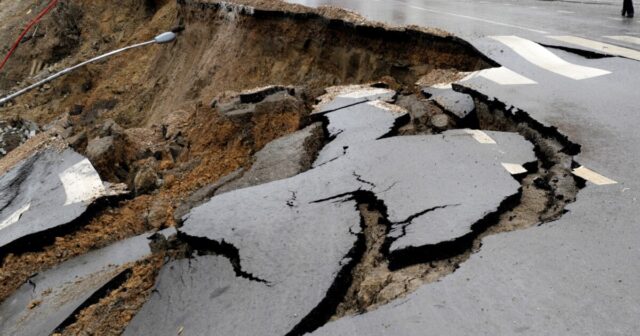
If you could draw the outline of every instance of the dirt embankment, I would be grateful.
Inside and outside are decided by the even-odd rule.
[[[24,42],[0,76],[0,93],[18,87],[55,71],[110,50],[152,38],[156,34],[180,25],[185,28],[176,42],[133,51],[90,66],[19,98],[9,106],[0,109],[0,117],[5,119],[17,116],[33,120],[43,126],[55,120],[60,127],[59,135],[68,140],[75,149],[89,157],[105,180],[128,183],[133,193],[129,197],[98,208],[86,220],[63,234],[34,244],[32,248],[7,254],[0,268],[0,301],[4,299],[31,276],[71,258],[119,240],[153,229],[176,225],[172,215],[180,200],[200,188],[241,167],[249,167],[253,154],[271,140],[300,129],[308,123],[308,113],[315,99],[327,86],[384,80],[407,92],[415,91],[415,81],[443,70],[472,71],[489,66],[490,62],[464,42],[440,32],[413,28],[391,28],[369,23],[353,13],[329,8],[315,10],[274,1],[242,1],[243,6],[211,1],[132,0],[92,1],[68,0],[63,2],[28,41]],[[144,301],[160,263],[153,260],[136,266],[124,286],[138,285],[145,290],[115,290],[106,298],[79,313],[78,318],[64,333],[72,334],[88,325],[97,335],[108,329],[117,334]],[[273,102],[256,107],[256,112],[247,118],[231,118],[210,103],[215,99],[224,100],[235,92],[272,84],[296,87],[296,103]],[[31,7],[13,3],[0,11],[2,25],[0,45],[8,45],[24,23],[23,18]]]

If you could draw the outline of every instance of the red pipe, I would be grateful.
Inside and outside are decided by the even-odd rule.
[[[26,27],[15,42],[8,53],[0,64],[0,70],[1,70],[18,47],[24,37],[31,28],[36,24],[49,12],[58,4],[58,0],[51,0],[48,6],[33,19]]]

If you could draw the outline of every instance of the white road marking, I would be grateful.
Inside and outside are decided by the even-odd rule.
[[[611,39],[628,43],[637,44],[639,44],[640,46],[640,37],[630,36],[605,36],[605,38],[607,38]]]
[[[371,100],[385,98],[389,99],[387,96],[391,95],[395,95],[395,92],[391,90],[382,88],[367,88],[344,94],[338,97],[358,99],[363,98],[371,98]]]
[[[84,159],[69,168],[60,174],[59,177],[63,185],[66,195],[66,200],[64,206],[68,205],[92,200],[105,194],[106,192],[105,188],[101,179],[88,159]]]
[[[453,13],[429,9],[417,6],[410,5],[409,7],[415,9],[419,10],[426,11],[438,14],[443,14],[461,18],[463,18],[483,22],[492,24],[530,31],[542,34],[547,34],[549,33],[544,31],[521,26],[519,26],[506,23],[489,20],[470,16]],[[401,3],[403,2],[397,1],[395,1]]]
[[[386,110],[394,114],[400,115],[401,116],[407,114],[408,114],[408,110],[400,106],[393,104],[387,102],[382,100],[375,100],[373,101],[368,102],[365,104],[381,109]]]
[[[505,67],[500,67],[496,68],[492,68],[474,72],[469,75],[460,81],[469,80],[476,77],[482,77],[489,80],[501,85],[525,85],[536,84],[538,83],[509,69]]]
[[[617,182],[595,172],[583,166],[580,166],[572,171],[574,175],[578,176],[597,185],[606,185],[617,184]]]
[[[496,144],[496,141],[489,136],[489,135],[484,132],[480,130],[477,130],[465,129],[465,133],[469,134],[477,141],[482,144]]]
[[[591,40],[583,38],[572,36],[548,36],[549,38],[568,43],[599,51],[605,53],[617,56],[620,56],[640,61],[640,51],[635,50],[621,47],[601,42]]]
[[[437,84],[431,85],[432,88],[439,89],[452,89],[452,83],[441,83]]]
[[[19,220],[24,213],[29,210],[30,206],[30,203],[27,203],[27,204],[23,206],[0,223],[0,230],[1,230],[19,221]]]
[[[527,173],[527,171],[523,166],[519,164],[507,163],[501,163],[502,166],[512,175],[516,175],[520,174]]]
[[[611,73],[605,70],[578,65],[567,62],[539,44],[527,39],[516,36],[491,36],[491,38],[504,44],[528,61],[539,67],[566,77],[576,80],[586,79],[601,76]]]
[[[557,10],[558,13],[565,14],[574,14],[576,13],[572,11],[562,10]]]

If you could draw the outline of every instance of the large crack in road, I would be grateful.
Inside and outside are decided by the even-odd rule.
[[[144,118],[163,122],[150,125],[132,119],[116,104],[95,104],[85,114],[62,116],[48,134],[65,140],[87,157],[104,180],[127,183],[132,194],[114,201],[91,204],[73,217],[29,234],[26,246],[23,239],[2,249],[1,285],[0,328],[13,334],[75,334],[88,329],[98,333],[151,334],[237,334],[300,335],[323,331],[327,323],[370,312],[401,298],[456,271],[474,253],[480,250],[484,236],[545,224],[562,216],[585,182],[570,174],[580,147],[552,128],[542,126],[522,111],[516,111],[459,84],[444,90],[442,85],[464,77],[462,73],[496,65],[459,39],[438,32],[416,28],[392,28],[366,22],[352,13],[326,8],[315,11],[299,6],[248,1],[237,3],[180,0],[175,3],[178,23],[186,28],[171,56],[159,55],[154,65],[177,68],[140,94],[147,100],[135,108],[148,114]],[[103,265],[117,246],[134,252],[115,265]],[[50,311],[57,301],[68,304],[44,321],[32,321],[34,312]],[[169,82],[180,88],[163,107],[161,84]],[[63,276],[73,276],[79,262],[87,262],[86,279],[74,283]],[[146,232],[177,225],[177,235],[169,232],[149,240]],[[109,118],[98,124],[102,114],[126,121],[127,130]],[[198,42],[190,56],[176,50]],[[16,192],[14,188],[3,188],[3,200]],[[28,208],[13,223],[29,218]],[[192,59],[201,59],[198,70],[191,68]],[[242,93],[227,91],[259,87]]]

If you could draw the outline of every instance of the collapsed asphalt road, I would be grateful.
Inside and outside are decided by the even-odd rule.
[[[567,205],[574,202],[585,181],[571,173],[581,147],[554,128],[543,125],[524,112],[515,112],[473,90],[464,90],[450,84],[492,63],[455,38],[426,32],[346,23],[295,7],[293,11],[266,10],[248,6],[214,2],[179,1],[183,14],[195,28],[192,37],[202,35],[210,19],[230,29],[247,29],[253,39],[256,31],[308,24],[329,35],[364,46],[372,31],[409,41],[417,49],[390,54],[384,38],[376,41],[381,49],[326,59],[310,68],[311,88],[280,85],[240,92],[224,92],[205,107],[200,98],[191,115],[183,105],[159,126],[122,129],[114,120],[82,129],[92,119],[116,106],[107,100],[89,109],[74,108],[57,135],[89,157],[90,161],[65,146],[56,152],[40,148],[4,175],[3,199],[8,200],[6,226],[30,229],[7,243],[3,276],[21,260],[35,260],[44,265],[25,270],[39,270],[17,288],[4,277],[1,330],[11,334],[75,334],[79,332],[145,334],[264,334],[273,335],[380,333],[414,334],[416,325],[406,319],[419,319],[425,305],[432,303],[446,280],[463,284],[474,275],[461,271],[486,250],[485,242],[505,232],[546,225],[564,216]],[[47,200],[70,202],[76,207],[51,206],[65,217],[46,226],[32,224],[31,204],[47,206],[38,196],[52,194]],[[126,240],[106,238],[99,227],[97,240],[81,240],[73,233],[105,222],[118,228],[133,227]],[[265,45],[267,56],[295,63],[319,52],[305,36],[295,36],[303,56],[278,58],[283,49]],[[106,206],[101,200],[110,195],[98,172],[108,180],[128,183],[131,193]],[[80,247],[71,258],[60,252],[52,262],[50,250],[62,242]],[[146,231],[176,225],[178,229],[151,237]],[[224,162],[223,169],[209,163],[239,156],[238,164]],[[335,82],[360,83],[380,79],[372,84],[326,87]],[[206,174],[214,167],[218,171],[195,183],[186,178]],[[278,72],[261,74],[260,80],[269,83]],[[197,147],[214,147],[221,153],[197,152]],[[310,114],[304,104],[317,99],[319,103]],[[68,165],[80,165],[68,179]],[[40,184],[45,192],[25,192]],[[178,43],[189,44],[189,31]],[[190,98],[198,91],[182,88]],[[436,329],[442,327],[427,319],[423,320]],[[483,74],[503,71],[494,67]],[[182,192],[169,193],[173,185]],[[330,45],[341,54],[341,45]]]

